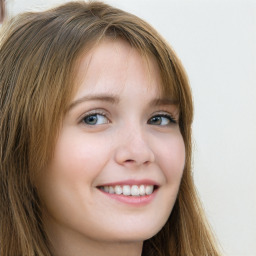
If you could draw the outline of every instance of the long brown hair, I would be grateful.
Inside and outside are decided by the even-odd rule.
[[[0,0],[0,24],[4,21],[5,13],[5,0]]]
[[[89,50],[104,38],[121,38],[127,41],[144,56],[154,56],[160,68],[163,82],[163,94],[173,96],[178,102],[180,110],[180,129],[185,143],[186,157],[184,172],[176,202],[167,222],[160,232],[150,239],[144,242],[142,255],[167,256],[215,256],[219,255],[209,227],[204,216],[194,185],[191,169],[191,127],[193,116],[193,107],[190,89],[185,71],[175,53],[159,34],[147,23],[135,16],[100,2],[73,2],[42,12],[22,14],[14,18],[2,28],[0,47],[0,153],[1,160],[0,173],[0,185],[1,202],[0,217],[1,229],[0,238],[1,256],[19,255],[34,256],[47,256],[51,255],[50,249],[41,219],[40,201],[33,183],[34,176],[42,169],[52,156],[53,151],[59,127],[65,113],[66,108],[74,92],[75,67],[81,54]]]

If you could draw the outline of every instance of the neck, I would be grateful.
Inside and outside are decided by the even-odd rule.
[[[101,256],[141,256],[142,250],[142,242],[107,242],[97,241],[99,242],[92,241],[88,241],[88,238],[87,241],[83,243],[72,243],[72,241],[64,242],[66,243],[61,242],[61,244],[54,244],[53,252],[55,256],[68,256],[72,255],[81,256],[96,256],[94,255]]]

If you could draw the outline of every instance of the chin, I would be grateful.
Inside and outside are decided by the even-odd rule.
[[[120,242],[139,242],[144,241],[149,239],[155,235],[161,230],[162,226],[161,227],[157,226],[159,227],[153,226],[155,227],[149,226],[145,227],[141,226],[142,227],[137,227],[131,228],[131,226],[126,229],[123,227],[121,231],[120,229],[116,230],[112,229],[110,234],[109,232],[108,237],[113,239],[110,240],[117,240]]]

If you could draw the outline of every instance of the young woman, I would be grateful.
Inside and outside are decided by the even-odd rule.
[[[97,255],[194,256],[219,255],[199,202],[193,182],[191,171],[191,126],[193,115],[191,94],[186,75],[179,60],[170,47],[158,33],[144,21],[133,15],[99,2],[74,2],[43,12],[21,14],[3,27],[0,49],[0,107],[1,201],[1,256],[36,255],[49,256],[83,255],[90,256]]]

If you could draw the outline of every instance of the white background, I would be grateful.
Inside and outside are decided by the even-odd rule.
[[[202,199],[207,215],[226,256],[256,256],[256,0],[229,1],[225,0],[134,0],[110,0],[106,2],[135,14],[151,23],[171,44],[184,64],[191,82],[195,107],[195,116],[193,128],[194,146],[194,171],[195,181]],[[37,7],[44,8],[56,3],[62,3],[67,1],[55,0],[6,0],[9,14],[12,14]]]

